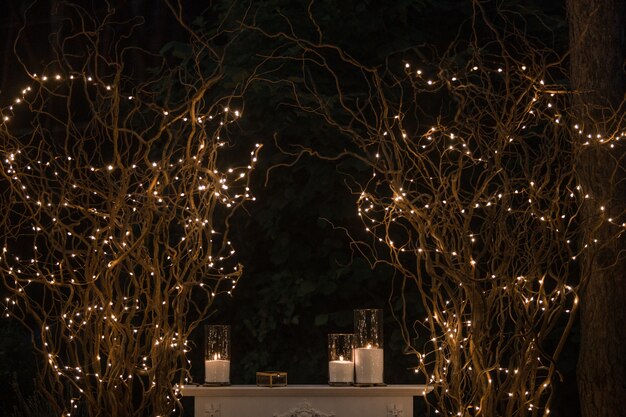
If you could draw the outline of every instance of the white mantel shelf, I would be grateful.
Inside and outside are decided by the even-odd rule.
[[[426,395],[433,387],[422,385],[392,385],[373,387],[356,387],[352,386],[340,387],[325,385],[290,385],[283,387],[261,387],[253,385],[239,385],[215,387],[208,387],[193,385],[185,385],[182,390],[183,396],[194,397],[195,417],[413,417],[413,397]]]

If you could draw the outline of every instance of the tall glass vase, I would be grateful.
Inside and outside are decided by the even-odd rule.
[[[231,329],[229,325],[205,325],[205,384],[210,385],[228,385],[230,382],[230,341]]]
[[[384,384],[383,379],[384,356],[383,345],[383,317],[381,309],[360,309],[354,311],[355,341],[355,353],[354,358],[355,362],[356,384],[375,385]]]
[[[333,333],[328,335],[329,370],[329,385],[352,385],[354,381],[354,364],[353,360],[354,346],[354,334]]]

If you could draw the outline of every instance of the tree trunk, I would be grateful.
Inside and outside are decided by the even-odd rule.
[[[581,342],[577,373],[582,415],[586,417],[624,417],[626,386],[626,238],[624,230],[626,203],[626,144],[623,139],[611,145],[596,140],[584,147],[579,160],[579,175],[584,194],[589,194],[589,199],[585,200],[582,240],[581,246],[589,244],[589,249],[584,251],[581,274],[587,282],[582,295],[580,310],[581,330]],[[624,35],[626,16],[626,2],[622,0],[567,0],[567,7],[569,24],[571,77],[577,120],[586,133],[607,134],[618,126],[618,121],[611,114],[623,114],[626,79],[624,66],[626,57]]]

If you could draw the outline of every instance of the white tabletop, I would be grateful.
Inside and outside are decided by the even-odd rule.
[[[299,397],[303,396],[312,397],[369,397],[420,396],[424,395],[431,391],[434,387],[425,385],[394,385],[361,387],[349,386],[309,385],[289,385],[282,387],[261,387],[254,385],[239,385],[208,387],[197,385],[184,385],[181,391],[183,396],[206,397]]]

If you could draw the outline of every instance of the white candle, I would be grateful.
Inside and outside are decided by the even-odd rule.
[[[230,365],[230,360],[215,359],[213,360],[205,360],[205,382],[210,383],[229,383]]]
[[[356,381],[357,383],[376,384],[383,383],[383,349],[370,347],[365,348],[359,348],[355,349],[355,359]]]
[[[329,382],[334,383],[352,383],[354,380],[354,363],[351,361],[343,360],[339,360],[329,361]]]

